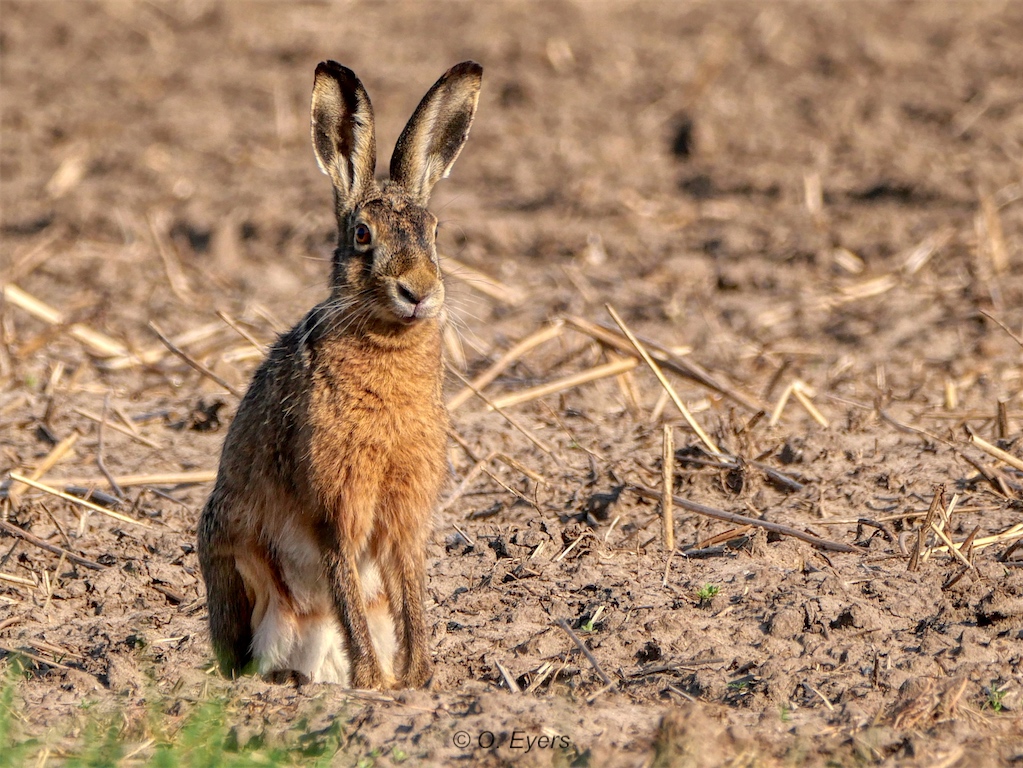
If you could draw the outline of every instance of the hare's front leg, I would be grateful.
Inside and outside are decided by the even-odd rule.
[[[396,666],[398,680],[401,686],[411,688],[422,688],[432,677],[432,665],[424,607],[425,587],[425,554],[423,545],[405,540],[389,542],[381,553],[380,567],[392,613],[399,650]]]
[[[327,549],[325,563],[335,611],[345,639],[351,666],[350,684],[355,688],[370,689],[380,689],[386,687],[389,682],[383,672],[372,642],[361,582],[355,557],[348,542],[339,541]]]

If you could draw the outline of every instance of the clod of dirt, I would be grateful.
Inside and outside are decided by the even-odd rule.
[[[495,554],[498,559],[508,558],[512,557],[508,549],[507,544],[504,538],[500,536],[496,536],[488,542],[488,546]]]
[[[794,446],[792,441],[786,441],[777,455],[779,460],[784,464],[789,465],[803,461],[803,452],[801,448]]]
[[[671,144],[671,150],[672,154],[681,159],[688,159],[693,153],[695,149],[694,134],[694,123],[692,117],[688,114],[684,112],[677,117],[674,135]]]
[[[221,425],[220,411],[225,407],[225,402],[219,398],[207,403],[205,399],[200,398],[191,410],[182,418],[176,419],[168,418],[167,426],[176,430],[193,430],[199,432],[210,432],[217,431]]]
[[[656,661],[662,658],[662,651],[660,646],[654,639],[646,642],[642,649],[636,652],[635,657],[639,664],[647,664],[651,662]]]
[[[786,607],[775,613],[771,618],[768,624],[769,634],[781,638],[792,638],[802,633],[805,626],[806,616],[802,609],[794,607]]]
[[[730,470],[726,473],[723,481],[726,488],[732,494],[737,495],[741,493],[745,487],[746,473],[743,467],[740,466]]]
[[[465,555],[471,553],[475,548],[461,532],[456,532],[448,535],[445,539],[445,552],[451,553],[461,548],[461,552],[458,554]]]

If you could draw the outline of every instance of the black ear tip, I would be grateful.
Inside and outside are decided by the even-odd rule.
[[[355,73],[350,69],[333,60],[327,60],[319,63],[316,68],[315,72],[315,76],[327,75],[340,82],[357,80]]]
[[[316,67],[315,71],[317,75],[322,73],[337,72],[344,69],[342,65],[333,60],[326,60],[320,62]]]
[[[471,60],[467,60],[456,65],[449,70],[448,76],[465,76],[470,75],[478,78],[482,78],[483,68],[479,63]]]

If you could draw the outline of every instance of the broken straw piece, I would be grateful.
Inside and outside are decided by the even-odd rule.
[[[66,321],[64,314],[36,298],[13,284],[5,284],[3,288],[3,297],[10,304],[21,309],[37,319],[54,326],[64,325]],[[95,354],[102,357],[115,357],[129,354],[128,349],[121,343],[102,333],[80,323],[75,323],[68,328],[68,333]]]

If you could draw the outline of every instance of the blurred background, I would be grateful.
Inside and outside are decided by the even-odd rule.
[[[28,280],[60,305],[87,307],[114,334],[139,342],[139,322],[166,316],[173,328],[196,307],[259,300],[289,323],[322,294],[333,233],[329,184],[315,166],[308,140],[308,101],[315,64],[331,57],[353,68],[367,84],[377,115],[381,175],[397,134],[425,90],[451,63],[471,57],[485,66],[485,84],[471,143],[432,203],[443,222],[443,252],[530,295],[519,307],[478,300],[470,285],[461,303],[473,330],[511,310],[517,321],[503,329],[512,336],[559,311],[593,312],[610,299],[639,321],[664,325],[677,343],[696,344],[719,363],[734,367],[736,344],[768,348],[793,334],[828,346],[828,365],[844,349],[870,368],[906,344],[921,344],[946,367],[984,341],[977,323],[958,324],[980,307],[1019,309],[1023,230],[1018,199],[1023,153],[1023,122],[1018,87],[1023,72],[1023,8],[1013,3],[841,3],[807,4],[620,2],[403,3],[315,2],[5,2],[2,27],[2,255],[8,265],[43,240],[62,254],[37,266]],[[889,274],[907,251],[936,237],[941,251],[928,273],[946,289],[894,290],[839,317],[803,316],[799,295],[829,295],[843,279]],[[83,286],[106,298],[84,300]]]

